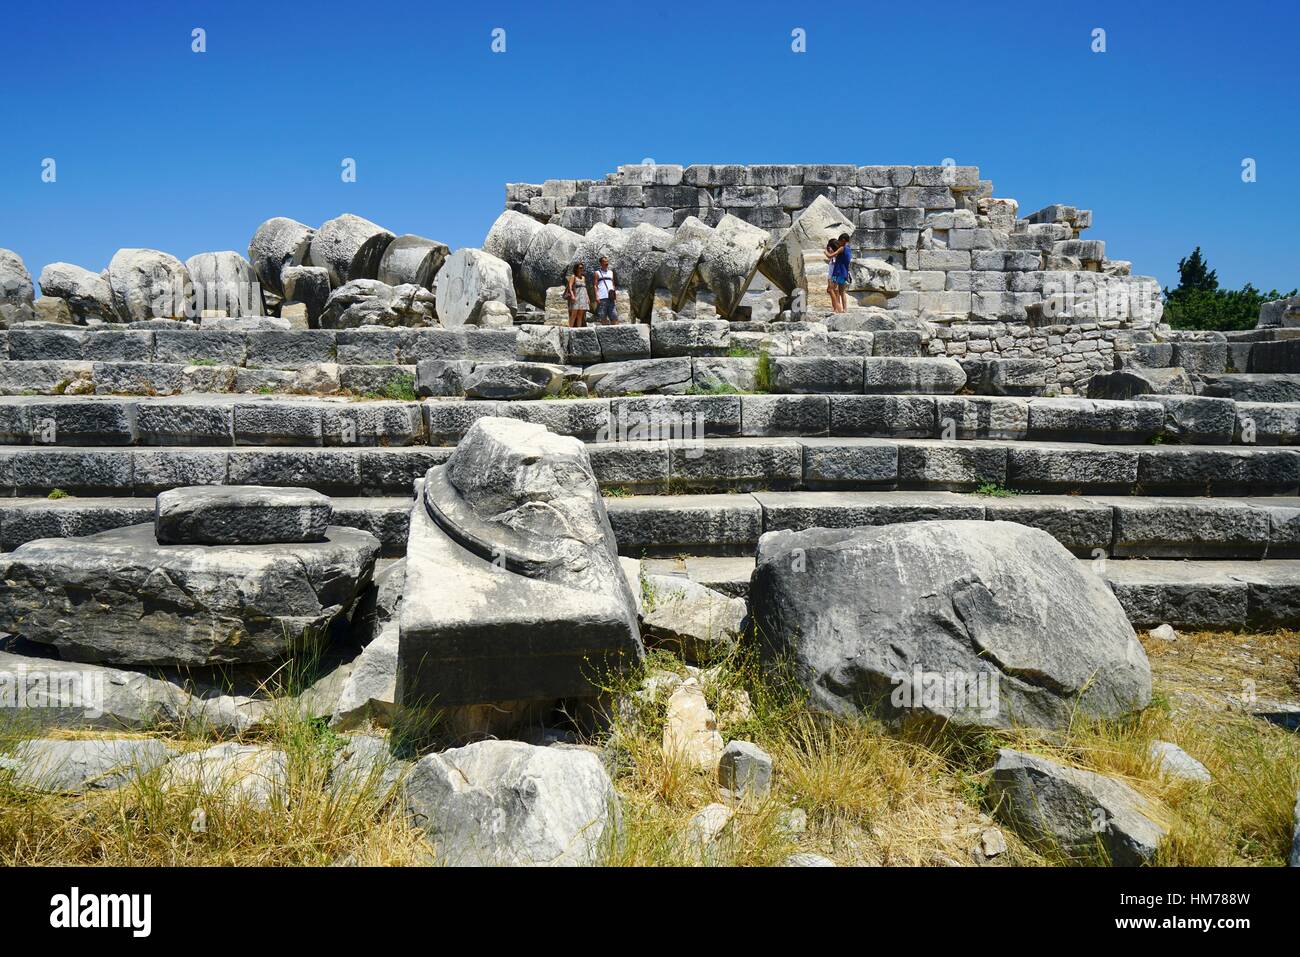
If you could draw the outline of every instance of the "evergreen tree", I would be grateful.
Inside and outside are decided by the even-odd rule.
[[[1164,289],[1165,303],[1164,320],[1174,328],[1228,331],[1254,328],[1258,318],[1261,303],[1295,295],[1296,290],[1286,293],[1275,290],[1261,292],[1248,282],[1241,290],[1220,289],[1216,271],[1210,268],[1199,247],[1178,262],[1180,280],[1177,289]]]

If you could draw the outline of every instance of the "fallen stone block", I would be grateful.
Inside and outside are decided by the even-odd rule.
[[[233,486],[200,486],[167,490],[157,497],[155,507],[155,534],[159,544],[242,545],[323,541],[333,512],[329,498],[310,489]]]
[[[107,269],[107,280],[114,312],[119,321],[127,322],[157,318],[176,318],[185,316],[192,300],[193,291],[189,271],[177,258],[156,250],[130,248],[117,250]]]
[[[466,324],[478,324],[488,302],[496,301],[504,304],[512,314],[517,311],[517,300],[509,263],[482,250],[466,248],[452,253],[443,264],[437,285],[436,308],[438,317],[445,326],[456,327]]]
[[[692,360],[687,357],[628,361],[593,365],[584,370],[582,378],[593,394],[600,396],[614,396],[632,393],[685,393],[692,385]]]
[[[79,794],[87,791],[120,787],[166,763],[178,752],[160,739],[140,739],[97,739],[91,740],[31,739],[20,742],[9,757],[0,757],[0,775],[7,769],[12,772],[11,785],[51,793]]]
[[[371,534],[332,526],[322,543],[245,546],[159,545],[152,524],[108,531],[78,539],[48,539],[26,543],[5,556],[2,566],[7,581],[14,583],[0,598],[0,628],[56,648],[67,659],[118,664],[202,665],[273,660],[288,653],[303,641],[318,638],[370,580],[379,545]]]

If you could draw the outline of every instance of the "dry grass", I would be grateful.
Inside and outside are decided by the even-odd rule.
[[[1265,702],[1300,701],[1300,632],[1190,634],[1173,643],[1148,643],[1157,689],[1152,707],[1131,722],[1078,723],[1061,733],[1001,732],[959,733],[943,728],[892,730],[874,721],[843,719],[809,712],[791,682],[760,675],[751,657],[737,652],[700,675],[707,700],[722,717],[723,737],[754,741],[773,755],[776,770],[770,798],[740,805],[721,837],[704,851],[691,837],[690,821],[703,807],[726,799],[713,775],[694,770],[662,751],[666,694],[633,696],[645,675],[629,676],[607,690],[621,703],[609,729],[592,740],[607,751],[622,801],[623,836],[604,851],[604,863],[619,866],[772,866],[798,851],[815,851],[845,865],[967,865],[981,861],[973,852],[991,821],[985,801],[986,775],[998,747],[1015,747],[1122,779],[1151,799],[1170,832],[1156,863],[1171,865],[1279,865],[1290,847],[1292,810],[1300,783],[1300,736],[1251,716],[1243,687]],[[396,865],[428,863],[429,849],[377,776],[348,790],[328,786],[339,736],[281,703],[267,727],[236,740],[282,749],[287,757],[287,785],[264,807],[217,793],[163,788],[157,771],[122,788],[73,797],[20,790],[0,772],[0,865],[270,866],[331,864]],[[1208,767],[1214,780],[1206,786],[1162,776],[1148,754],[1152,740],[1174,741]],[[994,864],[1065,864],[1049,850],[1030,848],[1005,831],[1009,849]],[[161,728],[154,734],[183,749],[207,747],[215,740],[210,728]],[[686,671],[680,661],[655,651],[645,671]],[[802,832],[789,827],[800,811],[807,817]],[[737,707],[741,690],[748,696],[749,709]],[[193,826],[200,811],[206,827]]]

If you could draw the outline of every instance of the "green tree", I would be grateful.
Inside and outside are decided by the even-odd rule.
[[[1296,289],[1288,293],[1275,290],[1262,292],[1249,283],[1239,290],[1220,289],[1216,271],[1211,268],[1198,247],[1178,262],[1179,287],[1164,290],[1165,303],[1164,320],[1175,328],[1226,331],[1251,329],[1255,327],[1261,303],[1296,295]]]

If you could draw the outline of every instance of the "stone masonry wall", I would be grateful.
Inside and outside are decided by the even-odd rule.
[[[993,196],[993,185],[972,166],[736,165],[676,165],[647,163],[625,166],[599,180],[549,180],[540,184],[512,183],[506,187],[506,207],[583,234],[597,223],[629,228],[645,222],[671,231],[692,215],[713,226],[727,213],[768,230],[775,243],[816,196],[825,196],[857,226],[852,236],[855,256],[884,259],[900,271],[900,289],[883,306],[900,318],[922,319],[940,326],[929,347],[932,354],[1047,359],[1053,363],[1060,392],[1080,391],[1094,372],[1113,367],[1114,353],[1131,350],[1133,340],[1149,340],[1163,312],[1155,278],[1131,276],[1131,263],[1107,258],[1104,241],[1080,238],[1092,221],[1091,211],[1057,203],[1021,217],[1017,200]]]

